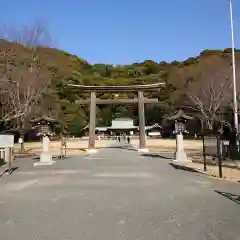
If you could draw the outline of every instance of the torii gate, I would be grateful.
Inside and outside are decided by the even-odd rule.
[[[77,88],[82,92],[90,92],[90,99],[84,100],[76,100],[76,104],[86,105],[90,105],[90,116],[89,133],[89,137],[88,152],[93,153],[91,152],[96,152],[95,145],[95,138],[96,116],[96,104],[129,104],[138,103],[139,127],[139,147],[138,151],[145,152],[149,152],[146,145],[145,132],[145,123],[144,104],[151,103],[158,103],[158,98],[150,99],[144,97],[144,92],[150,92],[157,91],[165,85],[165,83],[154,83],[156,84],[139,85],[117,86],[89,86],[81,85],[69,84],[69,86]],[[96,93],[100,93],[100,92],[104,93],[108,92],[113,93],[125,92],[138,93],[138,98],[132,99],[102,99],[96,98]]]

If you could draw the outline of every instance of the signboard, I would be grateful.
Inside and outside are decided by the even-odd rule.
[[[217,140],[216,136],[204,136],[204,140],[205,154],[209,156],[217,156]]]
[[[14,135],[10,135],[10,134],[8,135],[0,134],[0,148],[13,148],[14,146]]]

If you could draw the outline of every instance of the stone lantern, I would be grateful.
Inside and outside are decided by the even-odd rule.
[[[43,116],[31,120],[29,121],[33,124],[33,128],[37,129],[38,131],[37,135],[42,137],[42,151],[40,155],[40,161],[35,163],[34,165],[36,166],[43,165],[51,165],[55,162],[52,159],[52,155],[50,151],[50,143],[49,136],[53,135],[52,126],[53,123],[57,123],[57,121],[53,118],[45,116]]]
[[[39,136],[50,136],[54,134],[53,131],[53,127],[52,125],[57,123],[57,121],[53,118],[45,116],[43,116],[31,120],[29,121],[33,124],[33,128],[36,129],[37,129],[38,133],[36,134]]]
[[[188,162],[187,156],[185,151],[184,150],[183,133],[187,132],[186,129],[186,122],[193,119],[193,117],[187,115],[183,110],[184,109],[179,109],[175,114],[174,116],[167,118],[170,120],[174,121],[175,125],[174,133],[176,134],[176,145],[175,160],[173,161],[184,162]]]

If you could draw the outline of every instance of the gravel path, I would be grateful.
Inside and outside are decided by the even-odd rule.
[[[118,145],[103,149],[94,155],[74,157],[63,160],[59,160],[52,166],[34,168],[29,165],[21,167],[10,176],[6,175],[0,179],[0,239],[9,240],[19,239],[30,240],[71,240],[75,239],[108,240],[128,239],[137,240],[166,240],[170,239],[179,240],[240,240],[240,201],[238,197],[240,193],[239,183],[211,179],[197,173],[178,170],[169,165],[169,160],[162,156],[162,158],[142,156],[128,145]]]

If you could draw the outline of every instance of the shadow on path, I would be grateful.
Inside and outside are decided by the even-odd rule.
[[[13,172],[19,168],[20,167],[13,167],[10,169],[6,169],[0,174],[0,178],[4,176],[4,175],[8,173],[10,175],[12,175]]]
[[[215,190],[213,191],[225,197],[234,202],[238,204],[240,204],[240,196],[239,194],[235,194],[226,192],[218,191],[219,190]]]
[[[109,146],[101,148],[99,149],[122,149],[126,150],[133,151],[137,152],[137,150],[133,147],[130,145],[123,145],[119,146],[113,145],[115,146]]]
[[[175,164],[173,163],[169,163],[169,165],[170,165],[174,168],[178,170],[182,170],[190,172],[193,172],[200,173],[200,172],[192,168],[182,165]]]
[[[142,154],[142,156],[147,157],[155,158],[170,159],[174,159],[171,157],[169,157],[154,153],[153,154],[149,153],[145,153],[147,154]]]
[[[70,157],[72,156],[61,156],[63,157],[59,156],[52,156],[52,159],[55,160],[64,160],[72,158]],[[32,160],[36,162],[38,162],[40,160],[40,156],[35,156],[37,157],[33,157]]]

